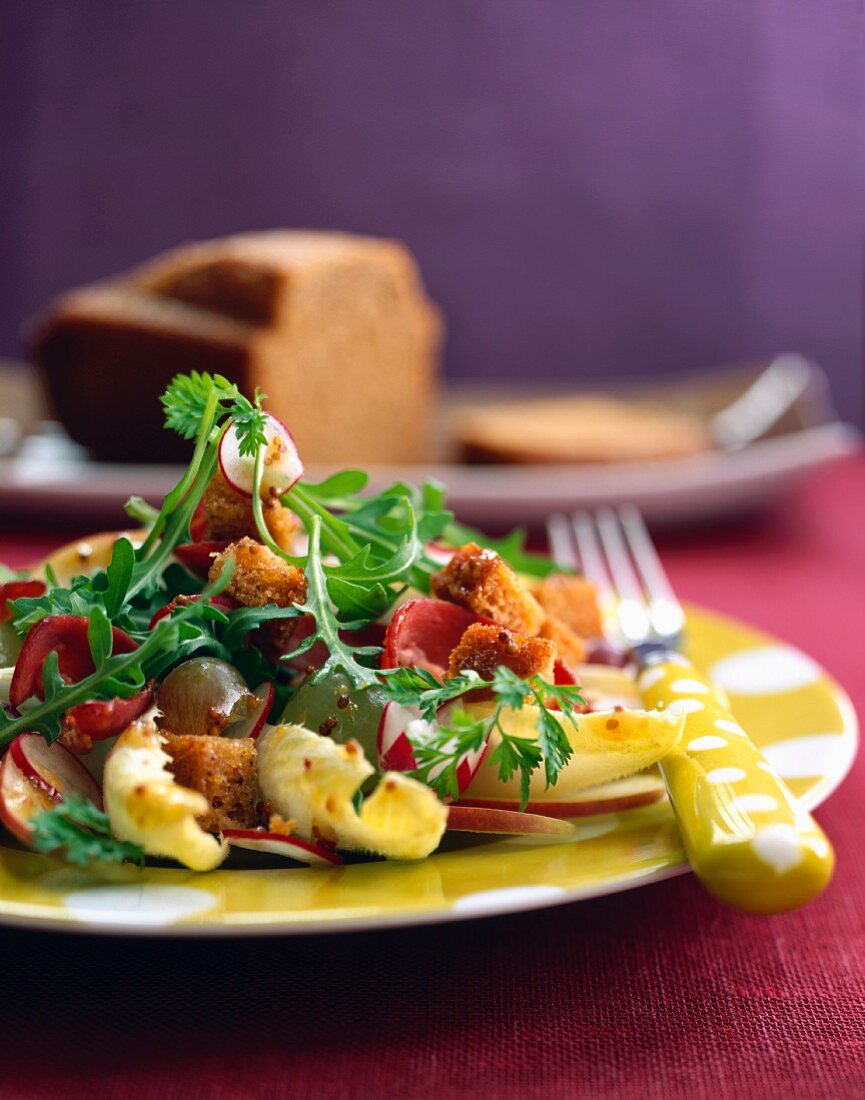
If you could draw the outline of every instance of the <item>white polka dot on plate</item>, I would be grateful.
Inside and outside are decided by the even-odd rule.
[[[698,712],[704,710],[704,703],[698,700],[692,699],[681,699],[673,702],[666,708],[669,712],[676,715],[683,714],[688,714]]]
[[[739,724],[733,721],[726,719],[717,719],[714,723],[716,728],[731,734],[741,736],[746,736],[745,732]]]
[[[509,912],[555,902],[567,896],[567,892],[563,888],[550,885],[527,885],[482,891],[465,895],[457,900],[453,905],[453,911],[465,913],[484,913]]]
[[[681,694],[693,695],[708,694],[709,688],[703,683],[697,680],[684,678],[676,680],[670,684],[670,689],[675,692]]]
[[[750,842],[760,859],[780,874],[790,870],[801,862],[803,854],[794,826],[775,823],[758,830]]]
[[[208,910],[216,904],[215,895],[193,887],[147,884],[123,885],[95,887],[72,892],[64,898],[64,905],[85,923],[133,926],[162,926]]]
[[[742,695],[776,694],[801,688],[818,681],[820,677],[819,666],[799,650],[789,646],[777,645],[757,648],[733,654],[715,663],[710,670],[710,678],[729,691]]]
[[[654,686],[664,679],[666,675],[665,669],[661,667],[651,667],[643,671],[638,679],[638,686],[641,691],[647,690]]]
[[[832,774],[844,774],[852,761],[856,747],[852,740],[839,733],[820,733],[771,743],[762,747],[763,754],[774,771],[784,779],[793,779]]]
[[[711,784],[721,784],[734,783],[740,781],[746,777],[746,773],[743,769],[735,767],[721,767],[713,770],[707,773],[706,777]]]
[[[732,801],[733,806],[741,812],[745,813],[768,812],[778,808],[778,800],[771,795],[756,793],[736,796]]]
[[[723,748],[728,744],[727,740],[717,736],[707,735],[696,738],[688,743],[685,748],[689,751],[705,751],[714,749]]]

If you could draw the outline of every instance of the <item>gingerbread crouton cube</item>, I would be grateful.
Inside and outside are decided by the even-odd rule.
[[[474,543],[468,543],[455,553],[449,563],[430,579],[432,595],[462,606],[509,629],[529,637],[537,636],[545,616],[542,609],[528,588],[510,567],[494,551],[483,549]]]
[[[208,831],[217,832],[225,828],[247,828],[256,826],[258,797],[255,741],[249,738],[216,737],[165,733],[166,750],[172,759],[168,767],[180,785],[198,791],[208,800],[210,810],[197,819],[202,828]]]
[[[247,536],[227,546],[225,550],[215,556],[208,576],[211,581],[216,580],[229,560],[233,561],[234,567],[231,578],[225,592],[244,606],[253,607],[275,604],[281,608],[306,601],[307,583],[302,569],[288,563],[267,547]]]
[[[587,650],[584,640],[562,621],[551,616],[545,619],[540,631],[539,637],[550,640],[555,644],[558,658],[566,665],[572,668],[586,660]]]
[[[603,627],[596,586],[585,578],[559,573],[554,573],[533,585],[533,594],[548,616],[562,622],[581,638],[595,638],[603,636]]]
[[[205,493],[204,504],[207,523],[205,537],[210,540],[235,540],[247,536],[258,540],[259,536],[254,518],[251,499],[240,494],[231,487],[219,470],[211,481]],[[293,513],[281,504],[278,498],[269,497],[262,501],[262,511],[268,531],[274,540],[283,550],[290,551],[297,525]]]
[[[536,674],[551,683],[554,678],[554,668],[556,657],[556,645],[551,641],[540,638],[531,638],[498,625],[477,623],[468,627],[450,656],[447,679],[469,670],[475,671],[482,679],[492,680],[496,669],[503,664],[523,680]]]

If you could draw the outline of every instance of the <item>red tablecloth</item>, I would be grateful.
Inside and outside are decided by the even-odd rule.
[[[305,939],[219,942],[128,941],[6,931],[0,935],[4,1000],[0,1064],[0,1097],[220,1098],[225,1097],[550,1097],[628,1100],[726,1098],[860,1098],[865,1096],[865,861],[862,856],[865,767],[861,765],[817,815],[837,845],[839,869],[826,895],[803,911],[769,919],[739,915],[709,900],[691,876],[608,898],[522,915],[433,928]],[[864,714],[863,635],[865,596],[865,463],[865,456],[828,470],[770,519],[745,526],[664,538],[661,548],[681,596],[750,621],[803,647],[833,672]],[[60,539],[53,533],[0,540],[0,558],[22,560]]]

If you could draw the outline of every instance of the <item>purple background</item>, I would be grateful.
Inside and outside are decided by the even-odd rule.
[[[825,363],[846,416],[861,411],[862,242],[865,201],[865,20],[861,0],[354,0],[3,0],[0,10],[0,241],[0,354],[15,354],[21,322],[55,292],[126,266],[180,240],[279,225],[334,227],[402,237],[412,246],[449,321],[447,373],[464,378],[571,378],[681,371],[795,347]]]

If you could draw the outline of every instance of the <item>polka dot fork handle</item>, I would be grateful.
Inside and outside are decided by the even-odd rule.
[[[677,819],[688,860],[709,893],[733,907],[756,913],[777,913],[803,905],[818,895],[830,881],[835,858],[828,839],[809,813],[802,808],[732,716],[723,693],[679,654],[658,646],[636,647],[643,668],[636,683],[647,708],[672,708],[686,715],[681,743],[659,763]]]

